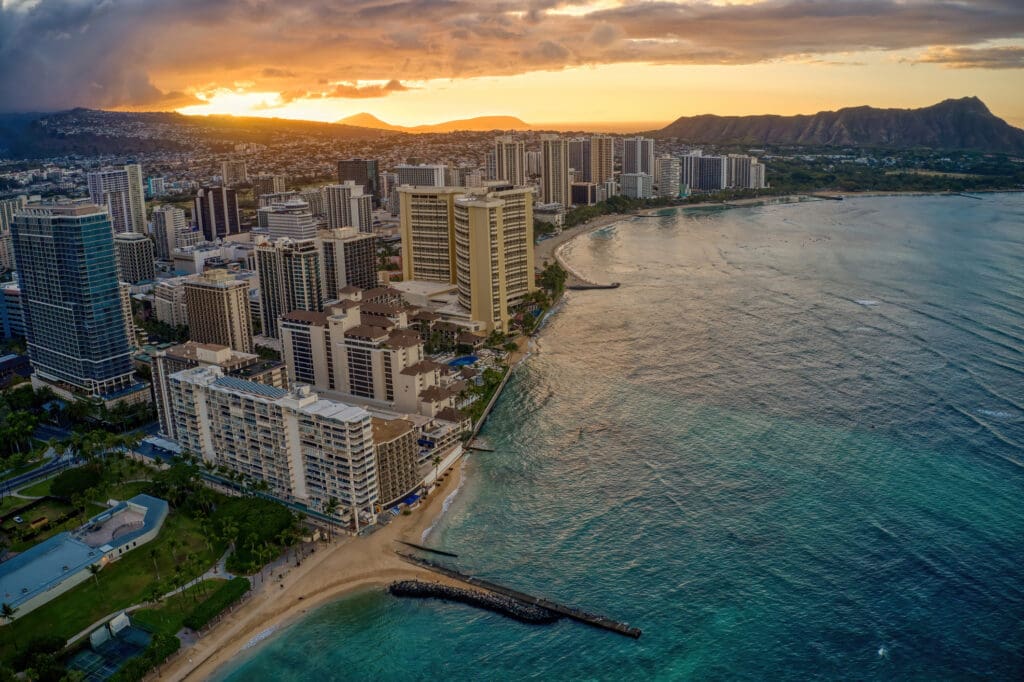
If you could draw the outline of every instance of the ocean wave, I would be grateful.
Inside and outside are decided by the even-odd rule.
[[[469,455],[464,456],[460,465],[460,478],[459,483],[455,490],[448,495],[443,502],[441,510],[430,525],[425,529],[421,535],[420,542],[425,541],[429,535],[434,529],[441,519],[447,512],[451,504],[466,483],[466,474],[464,470],[466,460],[468,459]]]
[[[252,648],[272,635],[279,628],[275,625],[264,630],[256,634],[249,640],[246,643],[242,648],[244,650]]]

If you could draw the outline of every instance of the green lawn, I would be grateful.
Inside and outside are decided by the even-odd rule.
[[[53,479],[52,477],[17,491],[19,494],[32,497],[41,497],[47,495],[49,495]]]
[[[121,501],[129,499],[145,491],[152,484],[148,481],[136,481],[136,482],[117,484],[110,487],[104,494],[105,498],[115,499]]]
[[[170,635],[174,635],[183,627],[182,622],[195,606],[226,581],[221,579],[205,581],[195,588],[191,588],[185,593],[176,595],[152,608],[141,609],[131,614],[131,619],[154,633],[164,633]]]
[[[224,548],[215,542],[210,546],[198,521],[173,511],[168,517],[158,538],[126,555],[120,560],[107,566],[98,576],[98,584],[90,579],[45,605],[29,613],[17,616],[13,624],[5,626],[0,641],[0,659],[8,661],[15,650],[15,642],[24,642],[41,635],[56,635],[69,638],[98,619],[116,610],[144,601],[148,591],[157,582],[153,560],[150,555],[150,549],[157,549],[162,591],[169,591],[168,579],[174,575],[175,568],[184,565],[184,558],[191,553],[198,555],[204,569],[210,567],[223,552]],[[182,543],[172,554],[170,547],[172,539]]]

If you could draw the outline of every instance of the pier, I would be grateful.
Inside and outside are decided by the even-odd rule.
[[[811,193],[806,196],[821,199],[839,201],[844,201],[844,196],[840,194]]]
[[[603,629],[636,639],[643,633],[640,629],[604,616],[594,614],[569,606],[538,597],[479,578],[474,577],[418,557],[400,552],[395,552],[399,557],[408,562],[426,569],[472,586],[484,591],[510,598],[527,604],[540,607],[559,615],[598,628]]]
[[[614,282],[609,284],[579,283],[567,284],[565,289],[574,290],[596,290],[615,289],[621,286],[619,282]]]

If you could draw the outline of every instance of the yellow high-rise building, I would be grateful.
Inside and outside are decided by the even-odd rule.
[[[469,310],[472,318],[485,323],[489,329],[508,330],[512,312],[535,287],[534,280],[533,230],[533,191],[529,188],[510,188],[479,195],[464,195],[456,198],[454,208],[455,260],[456,281],[460,304]]]

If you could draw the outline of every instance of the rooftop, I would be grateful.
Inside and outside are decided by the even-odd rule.
[[[168,505],[166,501],[143,494],[122,502],[94,517],[77,530],[58,534],[0,564],[0,599],[15,607],[53,588],[90,565],[104,561],[104,555],[125,545],[162,524],[168,513]]]
[[[373,416],[372,421],[373,438],[375,443],[387,443],[409,432],[413,429],[414,425],[411,421],[400,419],[384,419]]]

